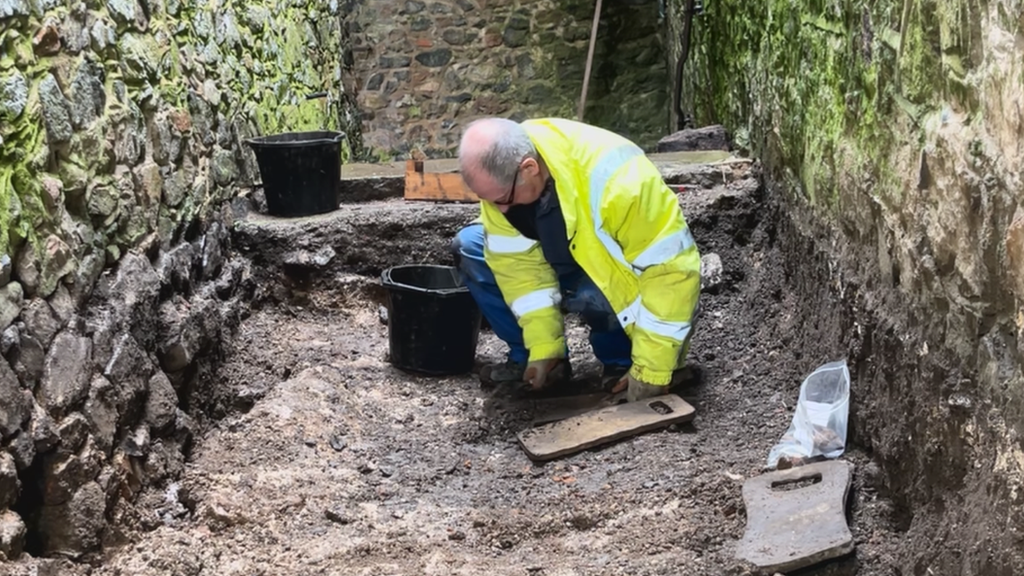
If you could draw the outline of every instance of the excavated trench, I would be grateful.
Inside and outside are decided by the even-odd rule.
[[[250,213],[234,225],[232,246],[247,261],[256,287],[233,338],[223,342],[216,370],[198,376],[189,398],[208,424],[193,442],[182,473],[146,489],[117,523],[124,544],[81,562],[27,559],[4,566],[19,574],[46,568],[64,574],[542,574],[749,574],[752,570],[732,557],[747,520],[740,487],[745,479],[762,473],[768,452],[789,424],[801,379],[826,361],[848,359],[854,381],[850,440],[845,458],[856,465],[846,514],[857,547],[852,555],[805,570],[803,574],[916,575],[952,573],[931,561],[941,555],[923,537],[942,534],[937,525],[945,516],[929,504],[960,487],[940,473],[928,481],[902,476],[924,442],[886,436],[891,428],[867,418],[896,417],[898,407],[881,408],[861,381],[892,355],[894,332],[878,332],[854,279],[840,275],[843,265],[760,184],[756,170],[722,184],[693,185],[682,196],[683,207],[702,254],[718,254],[723,265],[702,297],[703,320],[690,352],[700,378],[681,393],[698,409],[694,423],[640,436],[543,465],[531,463],[516,443],[515,434],[530,424],[535,405],[500,389],[483,389],[474,375],[432,379],[402,373],[387,364],[387,330],[378,313],[385,300],[378,276],[386,267],[407,263],[449,263],[448,241],[476,213],[474,206],[409,204],[396,200],[351,204],[330,215],[282,222]],[[594,379],[601,369],[589,351],[583,326],[570,322],[570,348],[577,377]],[[500,360],[504,346],[488,330],[482,331],[478,360]],[[915,426],[913,413],[905,412],[906,426]]]

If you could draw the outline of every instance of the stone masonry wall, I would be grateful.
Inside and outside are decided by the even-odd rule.
[[[349,86],[353,87],[362,117],[363,144],[370,158],[406,157],[415,148],[430,157],[452,156],[465,123],[479,116],[496,115],[518,119],[547,115],[576,118],[583,80],[595,2],[584,0],[361,0],[353,3],[345,24],[352,46]],[[669,79],[658,0],[630,0],[623,2],[605,2],[598,34],[584,120],[626,135],[649,148],[668,132]]]
[[[233,212],[225,202],[258,177],[252,153],[241,144],[246,137],[289,130],[344,128],[351,118],[340,82],[342,43],[338,3],[289,0],[194,2],[175,0],[0,0],[0,345],[0,560],[22,553],[78,555],[92,551],[110,534],[107,522],[131,513],[131,502],[142,486],[166,481],[181,471],[204,390],[198,376],[215,357],[223,335],[237,322],[248,285],[246,268],[225,258]],[[329,99],[305,100],[308,93],[331,91]]]
[[[1024,567],[1020,536],[1024,531],[1024,216],[1022,182],[1024,126],[1020,103],[1024,97],[1024,5],[1012,0],[907,0],[823,2],[720,0],[708,3],[696,22],[686,85],[688,109],[695,111],[699,124],[723,123],[765,160],[766,174],[787,199],[796,229],[826,245],[834,258],[820,273],[858,313],[845,336],[861,345],[850,350],[857,405],[855,441],[870,448],[883,467],[914,553],[893,560],[902,573],[969,574],[1018,574]],[[672,37],[678,37],[682,0],[670,1]],[[883,320],[872,333],[871,314]]]

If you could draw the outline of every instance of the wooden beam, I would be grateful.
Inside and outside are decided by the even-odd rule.
[[[468,188],[459,173],[424,172],[424,161],[409,159],[406,164],[404,199],[408,201],[424,201],[470,203],[479,202],[479,198]]]

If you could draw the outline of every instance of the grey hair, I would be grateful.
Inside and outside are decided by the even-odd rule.
[[[511,186],[521,161],[527,158],[538,158],[537,150],[525,129],[518,123],[511,120],[500,118],[486,118],[473,121],[468,125],[467,129],[478,123],[487,123],[492,130],[492,137],[487,148],[480,151],[478,157],[479,167],[496,180],[499,185]]]

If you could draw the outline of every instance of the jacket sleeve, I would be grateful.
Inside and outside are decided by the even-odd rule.
[[[629,162],[608,181],[600,207],[605,229],[622,250],[622,257],[638,276],[640,300],[631,336],[633,366],[630,371],[636,379],[654,385],[669,385],[674,370],[684,365],[700,290],[700,256],[675,194],[664,182],[660,173],[647,157],[641,156]]]
[[[496,207],[486,203],[481,203],[481,219],[484,225],[484,259],[492,271],[506,303],[511,309],[523,331],[524,345],[529,350],[529,361],[560,357],[565,356],[565,342],[563,317],[559,306],[561,298],[557,278],[554,271],[544,258],[539,243],[520,234]]]

